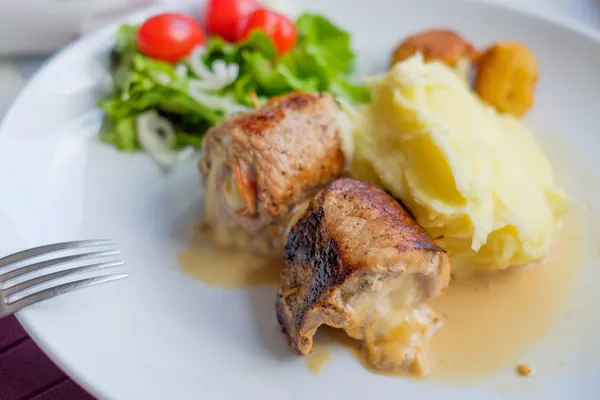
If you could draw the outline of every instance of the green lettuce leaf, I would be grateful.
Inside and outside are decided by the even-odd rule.
[[[303,79],[297,76],[286,64],[278,63],[274,65],[271,61],[259,53],[253,53],[249,52],[244,54],[245,68],[244,70],[245,76],[251,76],[256,82],[257,92],[270,97],[295,90],[301,90],[309,92],[313,92],[317,91],[316,82],[315,78]]]
[[[129,115],[125,117],[117,119],[105,119],[101,132],[100,137],[102,141],[111,145],[122,151],[129,152],[133,152],[140,149],[136,133],[136,119],[137,115]]]
[[[243,63],[243,58],[245,53],[253,53],[260,54],[271,61],[276,55],[276,50],[274,45],[270,38],[262,32],[258,31],[253,31],[247,39],[238,44],[234,44],[227,42],[219,36],[211,37],[206,47],[206,51],[203,57],[203,61],[208,65],[217,60],[223,60],[229,63]]]
[[[138,52],[136,45],[137,26],[122,25],[116,34],[114,47],[111,53],[111,71],[114,89],[111,95],[99,101],[99,107],[106,113],[100,139],[122,151],[130,152],[141,149],[136,134],[136,120],[139,114],[153,109],[173,124],[176,134],[175,148],[189,146],[200,147],[204,133],[225,117],[224,112],[215,103],[208,107],[195,99],[209,103],[208,97],[221,96],[248,107],[254,107],[254,94],[263,104],[271,97],[298,90],[309,92],[330,92],[338,99],[356,103],[367,102],[370,96],[369,89],[350,80],[348,75],[354,70],[355,56],[351,46],[351,35],[320,15],[305,13],[296,20],[298,39],[295,48],[281,56],[277,56],[274,44],[266,34],[257,30],[241,43],[230,43],[218,37],[210,37],[203,52],[193,54],[176,65],[153,59]],[[230,64],[237,64],[240,70],[236,80],[218,92],[208,92],[208,96],[200,96],[195,92],[193,97],[189,90],[190,82],[198,78],[192,71],[191,65],[201,61],[210,69],[218,59]],[[189,59],[199,56],[200,60]]]
[[[355,56],[351,46],[351,37],[349,33],[334,25],[331,21],[320,15],[305,13],[300,16],[296,22],[296,26],[298,33],[298,48],[304,49],[305,53],[311,55],[314,61],[321,67],[329,71],[335,75],[339,73],[352,73],[354,66]]]
[[[121,25],[116,34],[115,41],[114,50],[119,53],[125,53],[130,52],[135,50],[135,39],[137,32],[138,28],[135,26],[127,24]]]

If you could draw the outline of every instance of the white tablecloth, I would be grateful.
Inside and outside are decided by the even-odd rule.
[[[524,8],[548,14],[556,14],[576,21],[584,25],[600,30],[600,0],[496,0],[494,1],[509,3],[516,7]],[[22,86],[35,72],[41,64],[49,55],[34,56],[11,58],[0,58],[0,118],[4,113]],[[9,1],[18,1],[16,0],[6,0]]]

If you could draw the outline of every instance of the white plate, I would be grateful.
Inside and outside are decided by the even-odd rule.
[[[546,338],[527,353],[528,360],[541,360],[559,348],[577,362],[568,363],[560,373],[539,373],[529,379],[516,379],[510,366],[493,376],[467,385],[412,381],[369,374],[345,352],[340,350],[318,378],[311,375],[300,358],[291,356],[274,318],[274,289],[238,291],[217,290],[185,277],[177,268],[176,254],[185,246],[200,213],[200,188],[193,161],[166,178],[145,155],[123,155],[97,141],[100,116],[94,107],[105,74],[106,54],[111,42],[114,25],[72,45],[46,65],[21,94],[3,123],[0,136],[0,254],[55,241],[103,237],[116,239],[127,262],[128,279],[64,296],[35,306],[19,314],[19,318],[38,343],[65,370],[98,397],[118,399],[279,398],[397,398],[421,395],[428,399],[498,399],[510,394],[531,398],[596,398],[600,392],[600,349],[594,337],[600,336],[594,305],[600,300],[594,288],[600,280],[597,265],[590,261],[584,267],[566,309]],[[554,21],[487,3],[439,0],[373,0],[367,1],[327,0],[293,0],[296,6],[324,13],[352,32],[362,73],[384,69],[391,49],[406,34],[430,27],[448,26],[460,31],[480,46],[500,39],[517,39],[530,46],[540,61],[541,74],[532,119],[553,127],[576,151],[558,155],[589,164],[594,177],[600,174],[599,94],[600,36],[567,23]],[[585,178],[573,172],[561,181],[585,203],[600,205],[600,191],[593,189],[595,177]],[[588,340],[589,346],[574,345]],[[598,245],[597,235],[589,239]]]

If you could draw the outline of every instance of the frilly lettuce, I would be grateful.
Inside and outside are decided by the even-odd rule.
[[[153,110],[169,120],[174,126],[176,134],[175,149],[187,146],[199,147],[205,132],[212,126],[231,114],[253,107],[253,93],[264,103],[271,97],[295,90],[310,92],[330,92],[341,100],[357,103],[369,101],[369,89],[352,81],[347,74],[353,73],[355,57],[351,47],[351,36],[322,16],[311,14],[302,14],[296,22],[298,37],[296,48],[279,58],[269,37],[260,32],[255,32],[244,42],[236,44],[229,43],[218,37],[212,37],[201,51],[193,52],[188,58],[175,65],[149,58],[138,52],[135,46],[136,26],[124,25],[118,31],[111,57],[111,70],[113,89],[110,96],[101,100],[99,105],[106,115],[101,139],[123,151],[136,151],[141,148],[136,133],[136,120],[140,114]],[[194,72],[199,61],[210,71],[218,69],[215,62],[231,66],[235,65],[236,78],[224,87],[199,93],[191,89],[207,85],[198,85],[200,78]]]

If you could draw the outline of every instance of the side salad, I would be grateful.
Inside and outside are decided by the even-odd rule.
[[[170,13],[153,16],[139,26],[121,25],[111,55],[112,92],[98,104],[106,114],[100,139],[124,152],[147,151],[162,167],[171,167],[201,146],[203,134],[212,126],[230,115],[250,110],[263,104],[271,97],[295,90],[310,92],[330,92],[342,102],[359,103],[368,101],[370,96],[369,88],[353,82],[350,76],[354,69],[355,55],[351,47],[350,35],[323,16],[307,13],[300,15],[295,22],[276,12],[260,7],[252,0],[210,0],[207,7],[205,25],[213,36],[207,39],[203,30],[193,18],[187,15]]]

